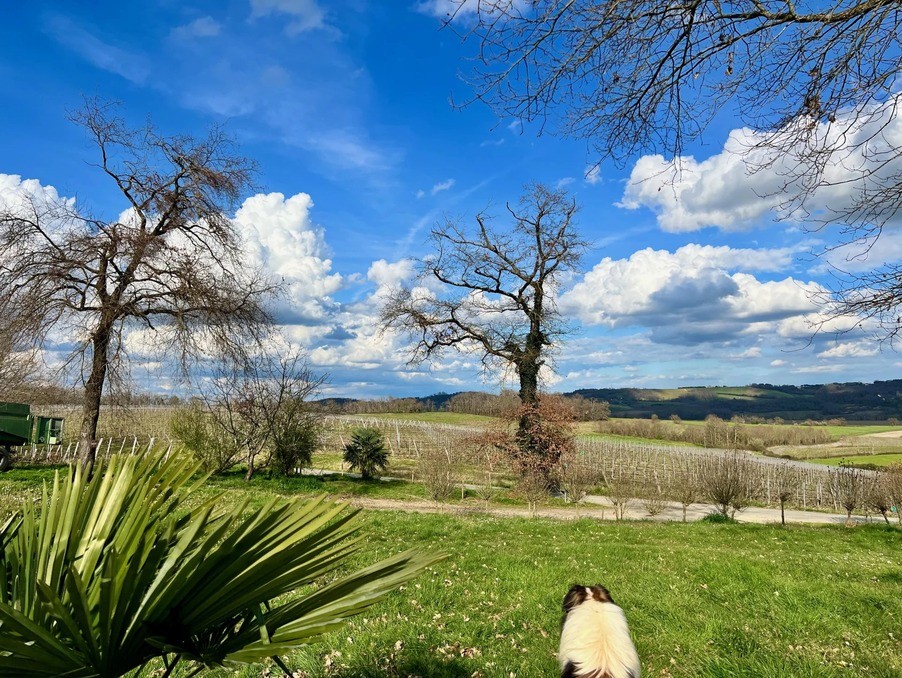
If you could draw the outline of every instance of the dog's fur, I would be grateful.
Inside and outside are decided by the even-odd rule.
[[[562,632],[558,655],[562,678],[640,678],[641,665],[631,638],[625,616],[621,608],[614,603],[607,589],[601,585],[585,586],[575,584],[568,592],[563,601],[564,616],[562,622]]]

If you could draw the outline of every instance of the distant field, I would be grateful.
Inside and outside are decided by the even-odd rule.
[[[420,412],[418,413],[399,413],[369,414],[353,415],[365,418],[390,419],[408,420],[455,425],[485,425],[497,420],[496,418],[482,415],[456,413],[450,412]]]
[[[660,439],[646,438],[634,436],[617,435],[613,434],[580,431],[580,435],[584,436],[591,439],[597,439],[627,442],[650,445],[662,446],[695,447],[692,443],[683,442],[678,440]]]
[[[902,453],[892,453],[890,454],[881,454],[820,458],[816,458],[806,459],[806,461],[829,466],[837,466],[842,462],[855,465],[864,464],[872,464],[878,466],[886,466],[897,463],[902,463]]]
[[[866,425],[852,424],[854,425],[828,426],[825,427],[831,434],[839,438],[850,436],[857,436],[892,431],[902,430],[899,425]]]

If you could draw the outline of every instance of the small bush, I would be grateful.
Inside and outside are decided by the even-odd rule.
[[[292,475],[299,469],[310,465],[312,457],[320,443],[321,435],[321,423],[319,418],[311,415],[303,416],[286,417],[272,426],[272,447],[270,461],[270,465],[273,471],[282,475]]]
[[[518,479],[516,487],[516,493],[527,502],[531,517],[535,517],[538,504],[548,497],[548,482],[545,475],[540,468],[530,469],[526,468]]]
[[[725,517],[733,517],[737,511],[741,511],[752,497],[752,487],[756,478],[753,462],[741,453],[729,452],[723,454],[707,456],[703,461],[699,477],[701,488],[706,498],[717,506],[719,513]]]
[[[561,457],[557,469],[557,478],[559,486],[565,493],[567,502],[579,504],[601,480],[601,473],[594,467],[589,459],[577,450],[573,449],[564,453]]]
[[[244,451],[234,441],[201,406],[195,403],[187,407],[176,410],[170,419],[169,427],[171,432],[194,457],[206,472],[222,473],[232,468],[243,459]]]
[[[377,478],[387,467],[389,453],[385,445],[384,437],[380,431],[372,428],[361,428],[354,431],[349,442],[344,447],[344,461],[349,464],[352,470],[359,470],[363,479]]]
[[[649,517],[654,517],[661,514],[667,508],[668,504],[666,493],[664,488],[657,482],[652,481],[647,483],[643,493],[642,504],[646,512]]]
[[[502,465],[501,454],[493,445],[481,444],[481,441],[476,441],[477,459],[478,464],[477,479],[474,491],[478,497],[488,504],[498,492],[497,482],[500,469]]]
[[[866,485],[866,478],[860,469],[849,465],[843,460],[838,467],[830,471],[829,489],[834,499],[847,513],[847,519],[851,520],[852,512],[861,507],[865,497]]]
[[[450,448],[444,447],[440,449],[431,449],[423,453],[420,458],[418,475],[422,480],[429,498],[439,504],[444,504],[451,497],[456,485],[455,480],[454,465]]]
[[[736,522],[734,518],[728,515],[725,515],[720,512],[713,512],[704,516],[701,521],[709,523],[719,524]]]

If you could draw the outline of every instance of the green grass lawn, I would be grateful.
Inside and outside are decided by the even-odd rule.
[[[627,613],[646,676],[721,677],[902,676],[902,530],[873,524],[854,528],[631,522],[608,525],[586,520],[569,523],[481,516],[423,515],[393,512],[368,512],[362,518],[367,539],[349,567],[358,567],[412,546],[448,554],[445,561],[320,644],[286,658],[289,666],[307,678],[400,676],[447,677],[554,677],[562,597],[573,582],[606,584]],[[246,484],[236,475],[213,481],[199,491],[198,502],[223,491],[226,502],[248,500],[258,506],[276,494],[289,495],[326,490],[365,494],[364,484],[353,481],[300,478],[277,480],[260,476]],[[11,508],[26,495],[34,495],[53,470],[21,468],[0,476],[0,508]],[[263,665],[238,671],[243,676],[263,676]],[[413,492],[404,482],[391,491]]]
[[[810,462],[830,466],[837,466],[842,462],[855,465],[864,464],[872,464],[878,466],[888,466],[891,464],[902,463],[902,453],[891,453],[887,454],[872,454],[864,455],[805,459]]]
[[[367,552],[357,560],[361,564],[413,544],[450,554],[448,560],[326,642],[290,658],[290,666],[311,676],[555,676],[561,597],[572,582],[603,582],[626,611],[647,676],[897,676],[902,669],[902,651],[898,639],[902,607],[900,600],[902,531],[873,526],[855,529],[789,528],[699,524],[660,526],[641,522],[609,527],[590,522],[563,525],[545,521],[376,513],[367,516]],[[245,670],[242,675],[260,675],[257,670]]]

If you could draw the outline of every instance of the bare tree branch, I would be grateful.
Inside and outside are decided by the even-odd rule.
[[[500,117],[530,122],[568,136],[585,139],[600,160],[628,161],[640,153],[659,153],[674,160],[675,178],[680,172],[679,158],[688,143],[699,140],[712,120],[724,110],[736,115],[756,134],[741,155],[750,172],[773,171],[783,181],[770,197],[778,197],[777,215],[802,221],[815,230],[830,226],[838,235],[841,248],[853,244],[856,256],[865,256],[888,224],[897,223],[902,209],[902,157],[896,123],[900,101],[898,74],[902,68],[902,5],[896,0],[832,0],[825,2],[766,0],[652,2],[647,0],[542,0],[527,3],[508,0],[459,0],[445,23],[479,48],[466,79],[475,92],[471,101],[486,101]],[[886,270],[860,276],[838,276],[832,296],[824,300],[829,318],[853,314],[867,320],[879,316],[882,336],[891,340],[899,334],[899,298],[887,281],[900,276],[898,263]],[[831,189],[842,189],[847,197],[843,204],[822,204]]]
[[[232,140],[216,128],[207,137],[163,136],[152,126],[128,130],[111,105],[91,100],[71,118],[85,129],[100,155],[99,169],[111,178],[131,209],[113,221],[90,217],[69,201],[35,197],[0,211],[0,306],[11,311],[18,325],[31,328],[33,346],[42,345],[52,331],[61,332],[78,344],[70,360],[85,383],[80,451],[83,461],[91,464],[101,397],[108,379],[124,375],[129,353],[126,337],[142,328],[152,352],[177,358],[186,374],[192,360],[218,351],[240,356],[247,346],[258,342],[270,321],[262,303],[278,286],[245,263],[241,240],[229,213],[249,185],[254,165],[236,153]]]

